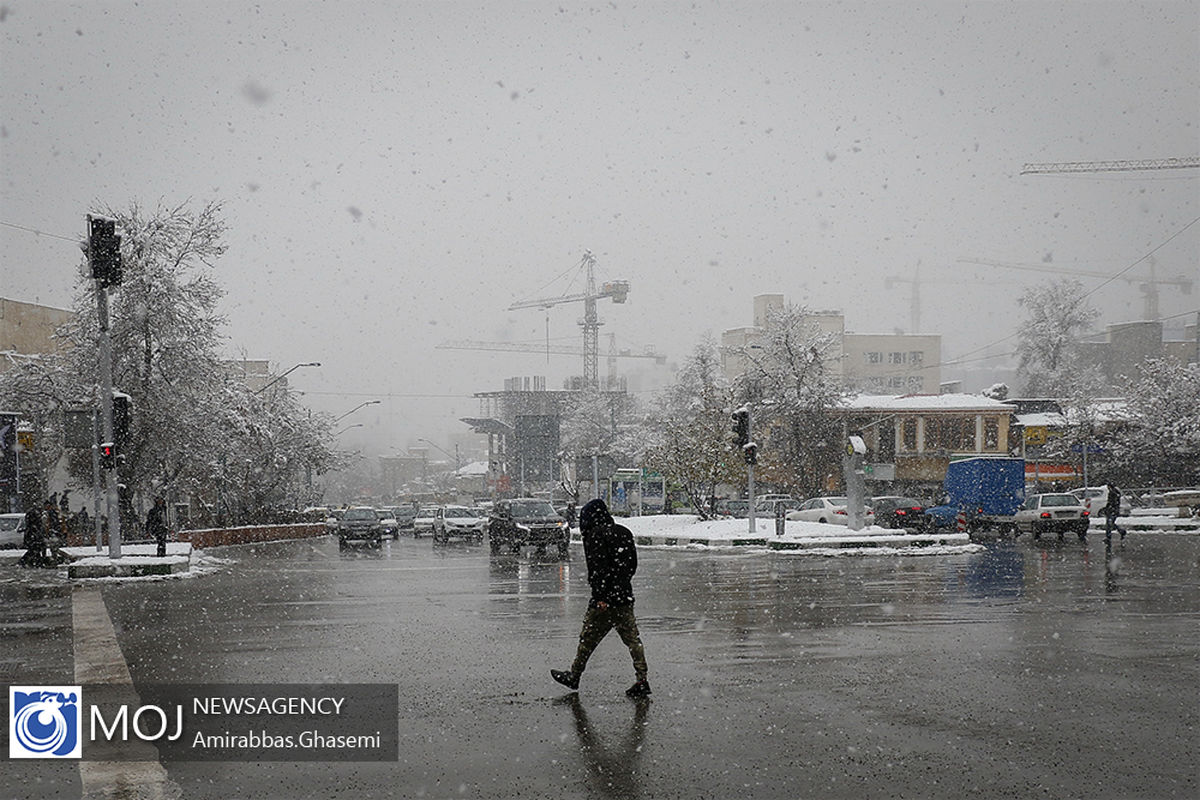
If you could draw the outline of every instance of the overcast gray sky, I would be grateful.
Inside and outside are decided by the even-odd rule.
[[[1154,249],[1157,274],[1196,276],[1200,245],[1200,180],[1196,170],[1045,177],[1020,176],[1024,162],[1160,158],[1200,154],[1200,5],[1194,2],[739,3],[261,2],[0,0],[0,295],[67,307],[79,254],[73,243],[93,207],[217,200],[224,204],[230,249],[218,268],[233,351],[288,366],[315,359],[325,366],[291,375],[313,406],[339,413],[370,397],[391,395],[355,418],[383,451],[462,427],[455,418],[476,413],[472,391],[499,389],[505,376],[546,374],[552,387],[581,367],[575,359],[437,351],[433,345],[451,339],[538,341],[547,335],[546,311],[506,311],[511,301],[568,290],[553,280],[593,250],[600,279],[627,279],[633,286],[626,306],[601,303],[601,313],[621,347],[654,345],[677,360],[705,334],[750,323],[752,295],[774,291],[814,308],[844,310],[850,331],[909,329],[909,283],[884,289],[887,276],[911,278],[920,263],[923,333],[941,333],[950,359],[1013,333],[1021,288],[1055,275],[965,266],[962,257],[1117,273]],[[1143,316],[1138,287],[1118,280],[1093,296],[1106,324]],[[581,304],[549,310],[551,337],[578,345]],[[1161,298],[1164,316],[1200,307],[1199,297],[1168,289]]]

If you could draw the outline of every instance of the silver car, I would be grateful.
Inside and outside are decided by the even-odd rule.
[[[26,527],[24,514],[0,514],[0,548],[19,548],[24,547],[24,536]]]
[[[1075,495],[1067,493],[1045,493],[1030,495],[1014,516],[1013,523],[1019,532],[1030,532],[1036,541],[1043,532],[1055,532],[1061,541],[1067,531],[1075,532],[1081,540],[1085,540],[1090,522],[1089,512]]]

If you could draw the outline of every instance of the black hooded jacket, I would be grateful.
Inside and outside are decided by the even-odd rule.
[[[637,557],[634,539],[630,529],[616,523],[603,501],[596,499],[587,503],[580,511],[579,520],[588,572],[592,603],[603,602],[611,606],[622,606],[635,602],[631,581],[637,569]]]

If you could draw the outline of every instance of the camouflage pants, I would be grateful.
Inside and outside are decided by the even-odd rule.
[[[610,631],[615,628],[622,641],[629,649],[637,679],[645,679],[647,674],[647,664],[634,612],[634,604],[620,606],[608,606],[602,609],[590,604],[584,618],[576,656],[570,670],[577,675],[582,674],[593,651]]]

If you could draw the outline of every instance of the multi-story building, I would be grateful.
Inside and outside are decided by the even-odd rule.
[[[873,394],[937,393],[941,377],[941,335],[899,334],[859,334],[846,332],[844,315],[836,311],[812,311],[806,317],[814,334],[827,336],[831,343],[825,355],[829,370],[842,378],[849,388]],[[760,342],[770,314],[786,307],[782,294],[757,295],[753,301],[753,326],[724,330],[721,340],[722,368],[727,379],[733,380],[744,373],[747,367],[746,350],[752,349]]]
[[[1103,390],[1119,390],[1129,380],[1137,377],[1139,368],[1148,358],[1159,358],[1170,360],[1182,365],[1200,361],[1200,340],[1196,325],[1187,325],[1181,339],[1170,340],[1165,337],[1163,323],[1159,321],[1134,321],[1109,325],[1105,332],[1080,344],[1085,368],[1090,369]]]
[[[0,354],[33,355],[54,352],[60,345],[53,335],[57,329],[71,320],[74,315],[72,311],[0,297]],[[7,370],[11,364],[9,358],[0,357],[0,372]]]

